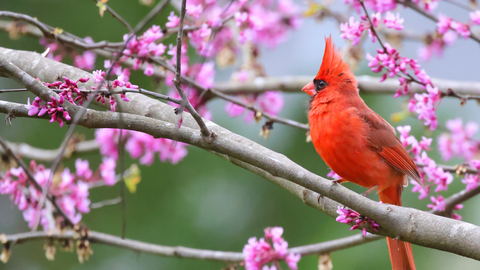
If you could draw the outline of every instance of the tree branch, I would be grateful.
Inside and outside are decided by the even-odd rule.
[[[310,76],[294,76],[272,77],[263,78],[259,77],[253,81],[244,83],[230,82],[219,82],[215,83],[215,88],[220,91],[226,94],[258,94],[274,90],[292,93],[300,93],[302,88],[314,78],[314,75]],[[356,77],[361,93],[366,94],[394,94],[400,86],[397,79],[390,79],[380,82],[380,77],[376,77],[363,75]],[[431,78],[433,84],[443,92],[447,92],[449,89],[453,89],[457,94],[466,95],[476,95],[478,98],[478,92],[480,88],[480,82],[466,81],[459,81]],[[421,85],[411,84],[411,91],[414,93],[421,93],[426,91],[419,86]]]
[[[235,252],[208,250],[191,248],[179,246],[174,247],[158,245],[129,239],[123,239],[119,237],[103,233],[92,231],[88,231],[88,241],[96,244],[105,245],[121,248],[138,252],[142,252],[160,256],[208,260],[232,262],[240,262],[244,260],[244,255],[240,252]],[[293,252],[305,256],[329,253],[338,250],[344,249],[377,240],[383,238],[381,237],[369,234],[365,237],[361,234],[310,245],[296,247],[288,249],[288,252]],[[53,239],[60,240],[75,240],[75,232],[71,231],[65,231],[61,234],[50,234],[43,232],[31,232],[8,235],[4,234],[0,235],[0,240],[4,245],[9,244],[21,244],[29,241]]]
[[[20,143],[6,142],[8,147],[14,152],[24,158],[32,159],[40,161],[53,161],[57,157],[60,152],[60,149],[51,150],[38,148],[25,143]],[[74,153],[82,153],[95,151],[99,149],[99,145],[93,139],[88,141],[82,141],[75,144],[73,151],[67,152],[69,153],[64,153],[65,156],[69,156]],[[0,150],[0,154],[5,151]]]
[[[117,13],[108,5],[106,3],[102,4],[104,5],[109,13],[121,23],[126,26],[129,32],[132,32],[133,30],[129,23],[124,19]],[[96,3],[100,2],[100,0],[92,0]]]

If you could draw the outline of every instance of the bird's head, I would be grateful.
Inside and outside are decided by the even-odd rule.
[[[326,42],[325,50],[322,63],[319,71],[313,81],[304,86],[302,90],[303,91],[311,96],[315,96],[318,92],[343,91],[353,90],[357,91],[357,82],[347,63],[343,61],[340,50],[336,49],[334,44],[331,39],[331,35],[327,38],[325,38]]]

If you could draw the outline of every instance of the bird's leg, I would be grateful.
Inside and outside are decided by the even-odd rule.
[[[369,194],[374,191],[378,188],[378,185],[376,185],[372,187],[368,189],[368,190],[361,194],[362,196],[367,197],[368,197]]]
[[[335,184],[340,184],[348,182],[348,180],[342,179],[335,179],[337,180],[333,180],[331,181]]]

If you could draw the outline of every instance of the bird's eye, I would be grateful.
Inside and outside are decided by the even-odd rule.
[[[315,90],[318,92],[322,90],[327,86],[328,86],[327,82],[324,80],[316,80],[316,79],[313,81],[315,86]]]

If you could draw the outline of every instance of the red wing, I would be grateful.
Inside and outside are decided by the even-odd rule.
[[[377,153],[384,158],[387,163],[396,169],[403,173],[407,175],[420,184],[421,184],[420,177],[419,173],[415,164],[406,151],[400,142],[398,145],[392,148],[387,147],[383,147],[381,152]]]
[[[380,116],[368,108],[368,112],[360,115],[364,121],[370,126],[369,139],[369,146],[375,151],[391,166],[397,170],[407,175],[417,182],[422,185],[420,176],[417,167],[405,149],[400,141],[396,136],[393,127]]]

